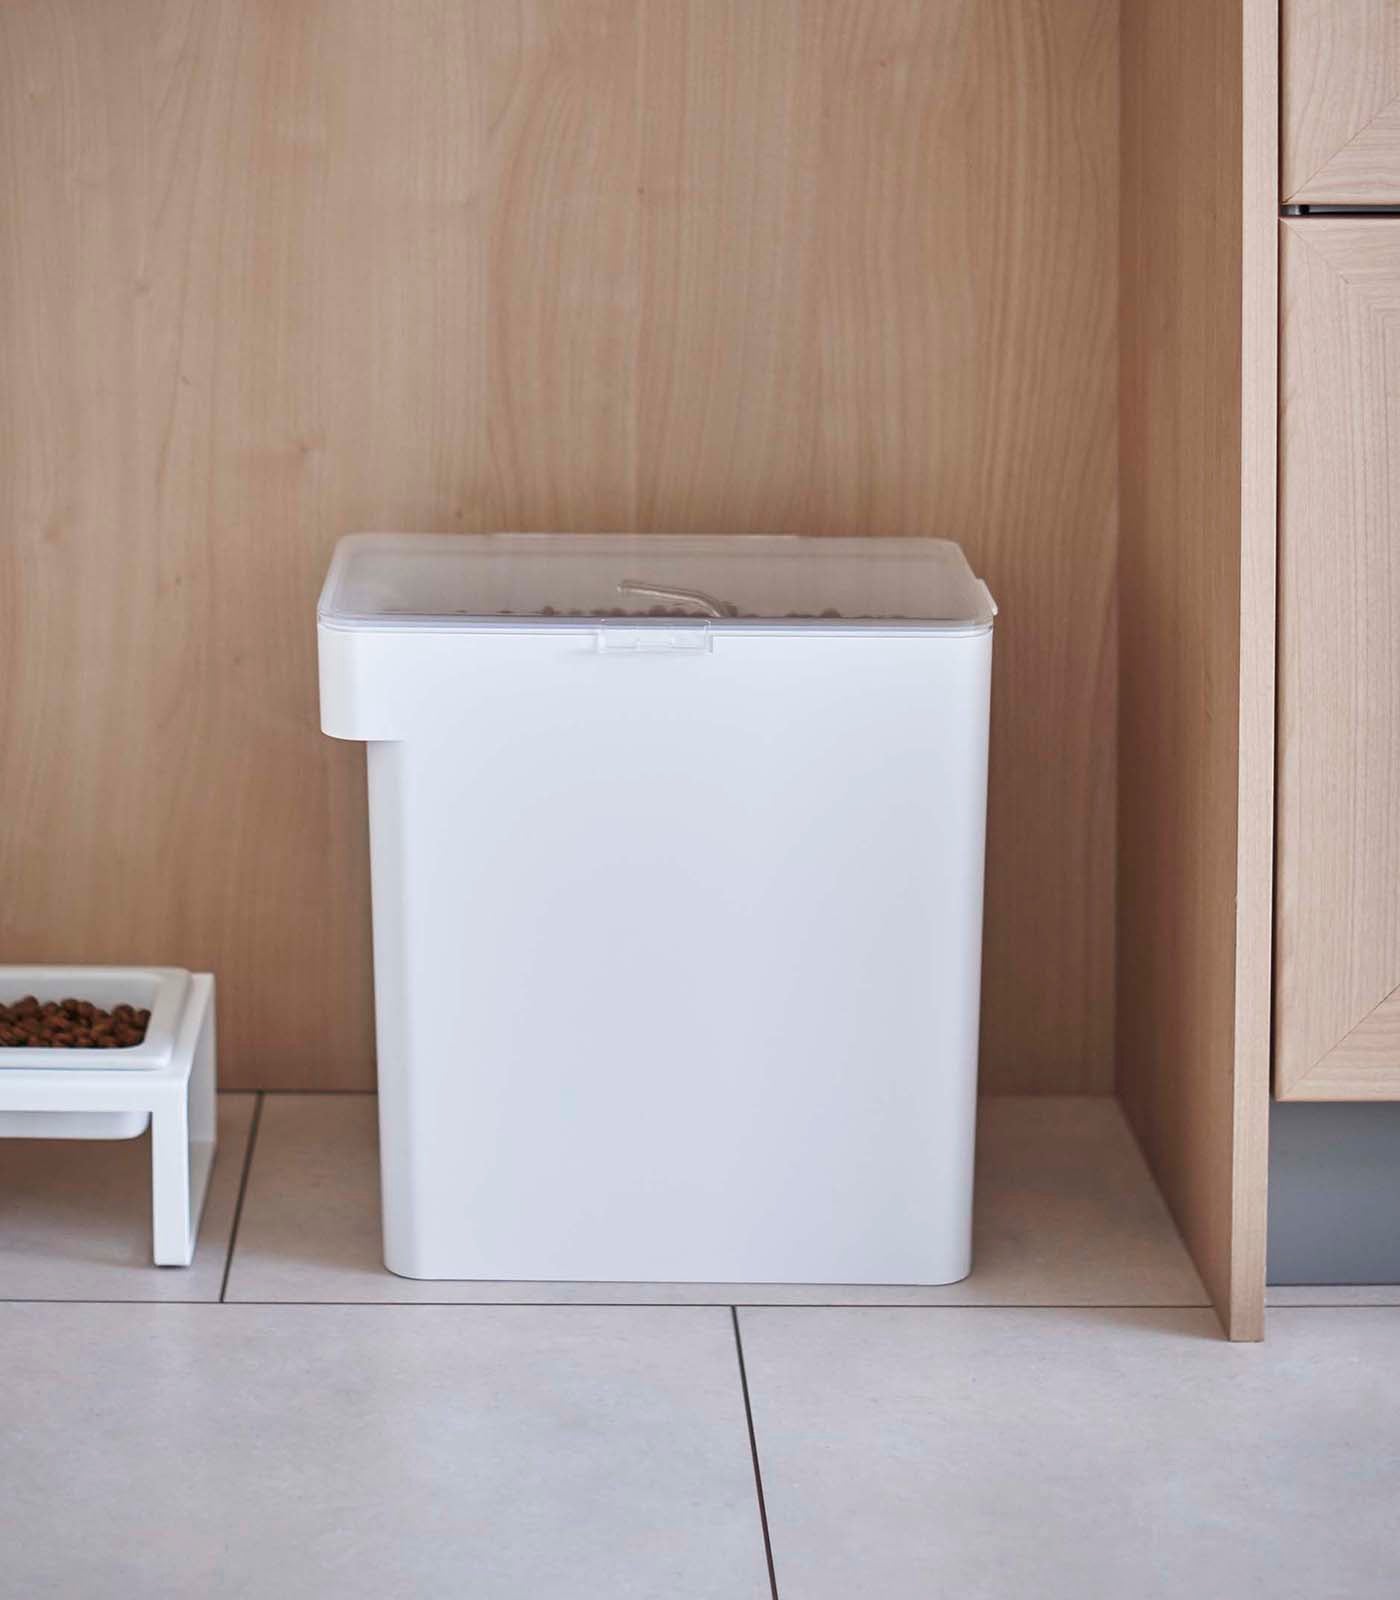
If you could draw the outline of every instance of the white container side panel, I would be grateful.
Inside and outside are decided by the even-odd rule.
[[[716,636],[703,652],[600,654],[588,637],[394,639],[398,684],[349,727],[382,729],[369,759],[386,1264],[413,1277],[938,1283],[965,1276],[969,1263],[991,631],[963,635],[871,638]]]

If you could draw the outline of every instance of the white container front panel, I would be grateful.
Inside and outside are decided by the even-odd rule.
[[[991,629],[938,633],[710,632],[632,649],[625,630],[516,633],[322,632],[323,707],[350,708],[328,731],[368,738],[386,1264],[399,1274],[432,1278],[939,1283],[963,1277],[969,1265]]]

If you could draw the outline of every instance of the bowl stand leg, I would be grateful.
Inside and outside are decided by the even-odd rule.
[[[173,1084],[152,1108],[151,1124],[153,1257],[156,1265],[188,1267],[192,1260],[216,1146],[215,1058],[213,1030],[213,1004],[209,1004],[194,1050],[187,1079]]]

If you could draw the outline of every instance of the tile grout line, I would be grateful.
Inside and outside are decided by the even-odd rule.
[[[770,1590],[771,1600],[779,1600],[774,1561],[753,1416],[737,1306],[730,1304],[730,1309],[743,1402]]]
[[[666,1302],[661,1301],[499,1300],[382,1300],[241,1298],[237,1301],[186,1300],[146,1297],[82,1297],[62,1295],[0,1295],[0,1305],[156,1306],[183,1309],[224,1303],[257,1308],[316,1308],[492,1310],[572,1309],[687,1311],[725,1309],[724,1302],[706,1301]],[[1120,1311],[1163,1312],[1209,1312],[1211,1307],[1197,1303],[1069,1304],[982,1303],[970,1305],[883,1303],[742,1302],[737,1309],[791,1311],[901,1311],[935,1313],[965,1311],[1030,1312],[1081,1312]],[[1285,1313],[1325,1309],[1400,1312],[1400,1301],[1339,1301],[1274,1304],[1268,1309]]]
[[[234,1258],[264,1101],[263,1092],[258,1092],[251,1119],[229,1239],[225,1264],[217,1304],[225,1303]]]
[[[1330,1302],[1318,1301],[1296,1302],[1266,1302],[1266,1309],[1271,1312],[1277,1311],[1286,1312],[1327,1309],[1360,1310],[1400,1310],[1400,1301],[1393,1300],[1383,1301],[1366,1301],[1344,1300]]]
[[[1079,1302],[976,1302],[972,1303],[748,1301],[729,1304],[729,1309],[800,1311],[804,1310],[845,1311],[887,1310],[929,1312],[1016,1311],[1054,1312],[1139,1311],[1211,1311],[1211,1305],[1200,1302],[1139,1302],[1133,1303]],[[726,1308],[726,1301],[516,1300],[407,1300],[330,1298],[306,1299],[252,1297],[226,1303],[266,1307],[291,1306],[425,1307],[475,1309],[508,1308],[547,1308],[697,1310]],[[0,1304],[200,1305],[222,1302],[124,1296],[119,1298],[56,1296],[0,1295]],[[1347,1302],[1280,1304],[1272,1309],[1400,1309],[1400,1302]]]

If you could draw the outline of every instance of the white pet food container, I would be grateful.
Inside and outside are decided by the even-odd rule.
[[[338,543],[318,612],[323,730],[367,743],[386,1264],[410,1278],[939,1284],[969,1271],[990,671],[994,604],[955,544],[932,540],[496,534],[488,536],[360,535]]]

